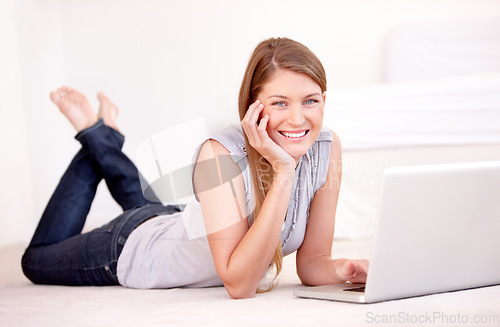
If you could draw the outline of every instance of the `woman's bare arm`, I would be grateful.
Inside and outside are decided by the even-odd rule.
[[[358,282],[365,282],[368,268],[368,261],[364,260],[349,260],[345,259],[333,260],[331,254],[333,242],[335,222],[335,217],[340,187],[342,169],[341,146],[338,136],[334,134],[333,142],[331,143],[330,156],[327,179],[325,183],[316,193],[310,207],[310,212],[305,237],[303,243],[297,253],[297,272],[303,284],[308,285],[324,285],[347,281]]]
[[[244,180],[241,174],[232,180],[232,184],[226,183],[196,194],[201,204],[208,240],[214,261],[216,270],[230,296],[234,298],[244,298],[253,297],[261,279],[268,268],[278,244],[282,226],[288,205],[295,172],[291,171],[276,174],[258,216],[249,229],[246,212]],[[229,151],[216,141],[210,140],[203,145],[199,155],[198,162],[223,156],[229,156]],[[203,183],[203,179],[206,174],[220,174],[220,164],[218,163],[216,172],[195,169],[194,179],[196,188],[197,183]]]

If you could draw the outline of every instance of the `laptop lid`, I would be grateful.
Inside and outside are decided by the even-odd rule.
[[[364,300],[371,302],[496,284],[500,282],[500,162],[473,163],[396,167],[389,168],[385,171],[373,245],[372,261],[370,266]]]
[[[312,288],[299,288],[293,293],[300,296],[336,300],[368,303],[497,284],[500,284],[500,219],[500,162],[482,162],[480,163],[467,163],[396,167],[387,168],[384,173],[375,229],[368,277],[364,294],[350,294],[346,297],[345,284]]]

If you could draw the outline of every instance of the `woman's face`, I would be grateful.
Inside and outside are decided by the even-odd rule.
[[[318,84],[306,74],[297,73],[287,70],[279,69],[274,75],[268,83],[264,84],[258,98],[265,105],[260,118],[269,115],[269,121],[267,125],[267,131],[271,139],[280,146],[298,162],[301,156],[304,155],[317,139],[322,128],[324,104],[325,104],[325,95]]]

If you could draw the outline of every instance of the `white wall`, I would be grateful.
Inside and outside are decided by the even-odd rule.
[[[124,149],[132,158],[136,148],[147,137],[170,126],[192,118],[205,117],[210,131],[215,131],[229,122],[237,122],[236,106],[239,84],[247,61],[253,48],[259,41],[272,36],[288,36],[306,44],[321,58],[328,73],[330,88],[362,86],[381,82],[383,77],[383,44],[388,32],[400,23],[442,18],[485,17],[500,16],[500,0],[316,0],[242,1],[220,0],[205,1],[199,0],[134,0],[6,0],[0,2],[1,78],[0,94],[2,134],[1,142],[2,156],[1,166],[2,182],[0,244],[29,240],[40,214],[65,167],[78,148],[71,128],[48,99],[49,91],[63,84],[75,87],[87,94],[93,105],[98,106],[94,94],[103,89],[120,108],[119,125],[128,137]],[[88,223],[94,226],[119,213],[119,208],[113,204],[104,187],[99,192]]]
[[[33,216],[33,186],[31,176],[30,154],[27,137],[26,113],[24,105],[19,46],[19,39],[17,33],[4,33],[15,29],[14,9],[11,2],[0,2],[0,42],[1,46],[0,55],[0,174],[1,187],[0,206],[2,210],[0,217],[0,244],[15,241],[26,235],[21,231],[33,228],[27,218]]]

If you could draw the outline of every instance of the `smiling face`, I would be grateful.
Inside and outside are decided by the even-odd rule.
[[[269,115],[269,121],[267,125],[267,131],[271,139],[280,146],[298,162],[301,156],[305,154],[317,139],[322,128],[324,104],[325,104],[325,95],[318,84],[306,74],[296,73],[289,70],[278,69],[274,74],[270,81],[264,84],[258,98],[264,105],[264,109],[261,115],[261,119],[264,115]]]

